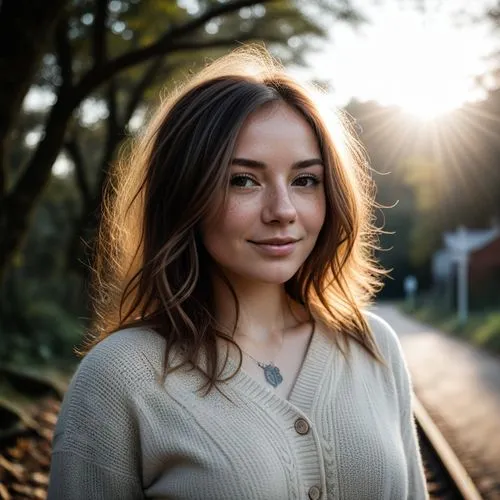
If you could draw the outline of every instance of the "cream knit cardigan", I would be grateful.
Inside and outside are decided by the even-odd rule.
[[[168,375],[165,384],[159,382],[165,340],[148,329],[132,329],[116,332],[96,346],[81,362],[66,393],[54,436],[49,492],[49,500],[121,500],[147,498],[181,500],[258,500],[318,499],[361,500],[419,500],[428,498],[411,406],[412,385],[398,338],[390,326],[374,314],[365,314],[389,369],[378,364],[356,343],[352,344],[350,363],[346,362],[334,344],[317,330],[312,337],[302,367],[287,401],[243,371],[220,387],[231,401],[215,390],[204,398],[197,391],[203,380],[198,372],[184,370]],[[230,359],[225,374],[231,373],[236,364]]]

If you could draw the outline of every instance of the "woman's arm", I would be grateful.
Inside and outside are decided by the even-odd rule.
[[[415,420],[412,408],[412,400],[414,395],[411,377],[403,353],[399,340],[395,336],[398,349],[397,360],[395,364],[395,374],[398,386],[401,418],[400,417],[401,432],[407,466],[408,476],[408,500],[428,500],[429,496],[428,494],[421,454],[419,447]]]
[[[54,436],[48,497],[49,500],[109,500],[113,499],[132,500],[144,498],[141,485],[139,433],[137,427],[136,408],[132,397],[134,389],[130,374],[131,367],[119,362],[119,356],[107,349],[98,345],[81,363],[64,398]]]
[[[400,430],[405,457],[408,480],[408,495],[407,500],[425,500],[429,498],[423,466],[416,430],[416,426],[412,408],[413,388],[411,378],[399,339],[393,328],[384,320],[371,312],[367,312],[366,315],[372,330],[392,371],[396,386],[400,420]]]
[[[59,451],[52,455],[51,471],[48,495],[49,500],[106,500],[117,499],[130,500],[143,499],[144,497],[140,483],[137,478],[122,474],[112,469],[108,469],[101,465],[82,457],[73,451]]]
[[[411,408],[411,396],[410,401],[406,403],[401,415],[401,430],[407,464],[409,487],[408,499],[423,499],[427,500],[429,497],[427,492],[427,488],[420,450],[416,430],[416,426],[413,412]]]

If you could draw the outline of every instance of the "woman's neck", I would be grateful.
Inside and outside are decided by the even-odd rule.
[[[263,283],[250,283],[231,278],[230,282],[233,287],[239,302],[239,315],[233,340],[244,339],[245,343],[249,342],[257,346],[273,345],[282,342],[284,332],[295,327],[300,324],[309,321],[310,317],[305,308],[288,297],[283,285],[279,285]],[[236,310],[233,297],[226,284],[217,278],[214,283],[216,314],[219,324],[225,329],[232,332],[236,321]]]

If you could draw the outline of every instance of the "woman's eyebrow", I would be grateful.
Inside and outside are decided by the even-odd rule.
[[[231,161],[231,165],[243,166],[253,168],[264,169],[268,167],[265,162],[244,158],[233,158]],[[323,166],[323,161],[319,158],[310,158],[312,159],[303,160],[296,162],[292,165],[292,169],[300,169],[309,167],[314,165],[318,165]]]

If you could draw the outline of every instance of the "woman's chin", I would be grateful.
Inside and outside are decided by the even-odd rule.
[[[227,278],[238,282],[259,283],[270,285],[283,285],[288,281],[296,274],[300,267],[297,263],[285,262],[274,262],[270,263],[266,262],[259,262],[254,259],[250,268],[244,265],[235,265],[235,261],[230,265],[220,266]]]
[[[248,280],[248,281],[259,282],[270,285],[283,285],[293,277],[297,270],[297,269],[292,270],[294,271],[282,272],[280,273],[275,271],[266,273],[265,272],[249,274],[245,276],[241,277]]]

